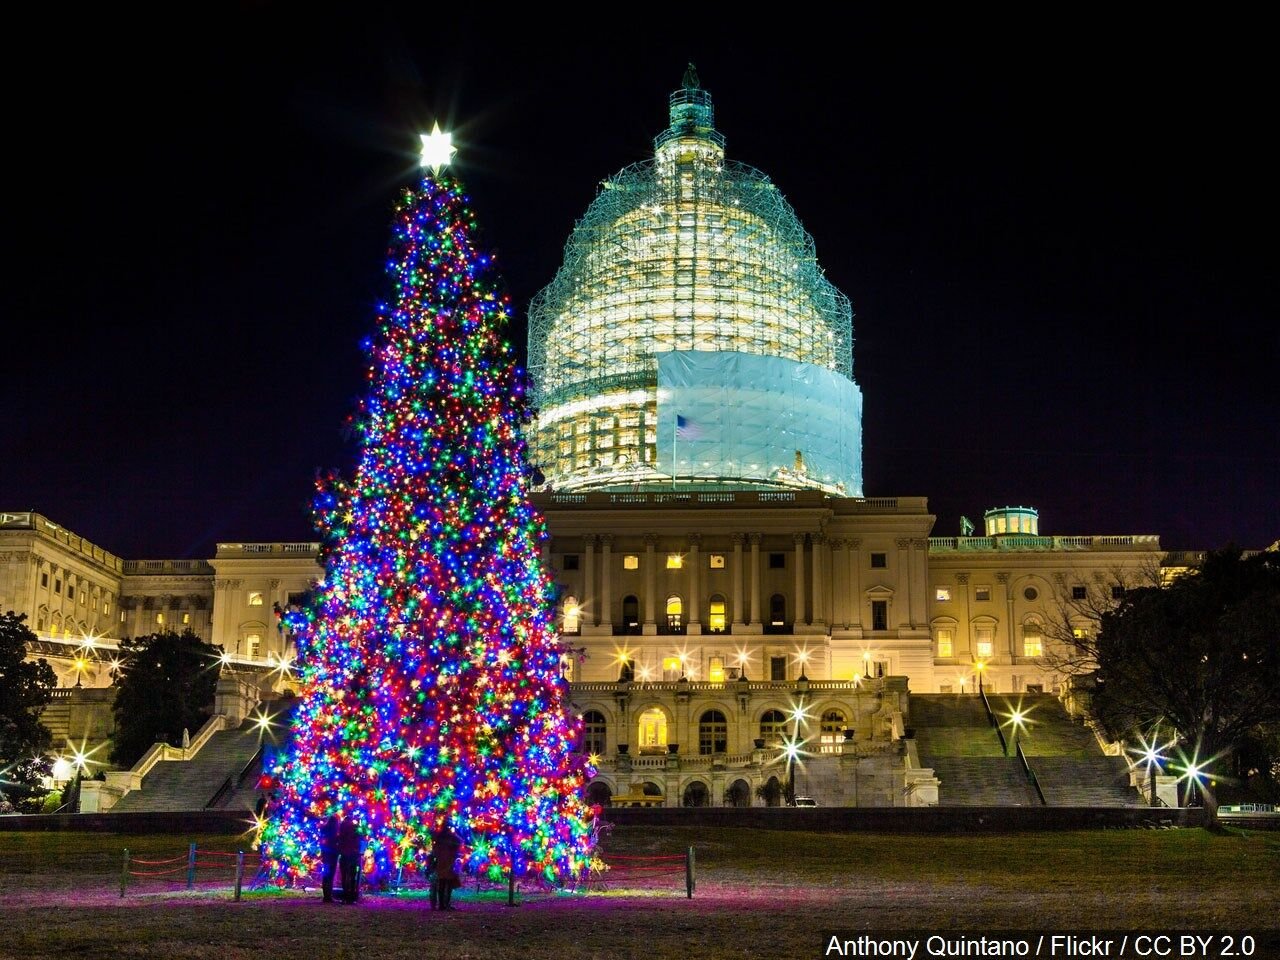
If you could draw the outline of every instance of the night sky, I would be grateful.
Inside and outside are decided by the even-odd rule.
[[[600,8],[595,36],[576,23],[508,23],[494,6],[483,23],[431,20],[428,4],[412,15],[298,15],[255,4],[194,27],[119,19],[33,26],[3,69],[9,94],[7,253],[0,394],[0,510],[36,510],[125,558],[211,556],[216,540],[312,540],[308,505],[317,468],[348,466],[355,455],[341,428],[363,386],[360,340],[372,327],[396,186],[412,182],[418,134],[438,117],[462,147],[458,167],[518,309],[513,339],[524,353],[524,310],[560,264],[564,241],[605,177],[652,154],[651,138],[666,125],[666,98],[692,59],[715,103],[729,157],[762,169],[779,185],[811,235],[828,276],[854,304],[854,374],[864,393],[864,477],[867,496],[925,495],[938,518],[934,535],[957,534],[959,517],[1008,503],[1038,506],[1043,534],[1159,533],[1166,548],[1263,547],[1280,537],[1275,233],[1277,222],[1273,81],[1263,32],[1246,24],[1158,23],[1152,18],[1059,24],[1004,18],[924,21],[849,13],[854,25],[770,22],[721,5],[700,25],[674,7]]]

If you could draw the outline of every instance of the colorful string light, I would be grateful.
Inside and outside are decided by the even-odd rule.
[[[512,313],[489,255],[475,248],[475,220],[459,184],[439,174],[404,192],[397,206],[387,268],[394,282],[394,303],[379,306],[377,333],[367,341],[369,390],[351,421],[362,446],[352,481],[332,474],[319,482],[314,510],[325,547],[326,576],[307,610],[287,616],[299,646],[303,685],[289,743],[268,775],[275,794],[260,839],[265,860],[280,878],[315,872],[320,852],[320,826],[329,814],[358,815],[364,840],[364,875],[375,883],[426,862],[431,833],[447,822],[463,840],[463,869],[498,880],[509,873],[558,885],[581,875],[591,858],[591,813],[582,796],[592,770],[578,752],[581,721],[570,709],[551,608],[553,590],[539,559],[546,526],[530,505],[521,425],[527,414],[521,378],[503,334]]]

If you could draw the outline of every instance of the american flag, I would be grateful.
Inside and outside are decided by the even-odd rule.
[[[677,414],[676,419],[676,438],[682,440],[695,440],[700,438],[702,432],[700,426],[694,421],[681,415]]]

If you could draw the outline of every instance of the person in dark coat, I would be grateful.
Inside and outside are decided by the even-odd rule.
[[[453,890],[460,882],[455,867],[461,844],[460,840],[446,823],[432,837],[433,843],[432,854],[435,859],[433,890],[437,891],[438,909],[445,910],[455,909],[451,904],[451,895]]]
[[[338,836],[338,846],[340,857],[342,881],[342,903],[353,904],[359,900],[358,890],[361,852],[361,843],[356,813],[351,813],[341,821]]]
[[[327,903],[333,902],[334,877],[337,870],[339,855],[339,839],[343,819],[336,814],[332,814],[324,822],[321,829],[321,849],[323,901]]]

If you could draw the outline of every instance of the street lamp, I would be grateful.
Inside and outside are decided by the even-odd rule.
[[[1014,709],[1010,715],[1010,724],[1013,729],[1013,744],[1015,748],[1015,754],[1017,748],[1020,729],[1026,725],[1026,715],[1019,709]]]
[[[984,691],[983,684],[983,675],[986,665],[985,661],[979,660],[975,663],[975,671],[978,677],[978,695],[981,699]]]

